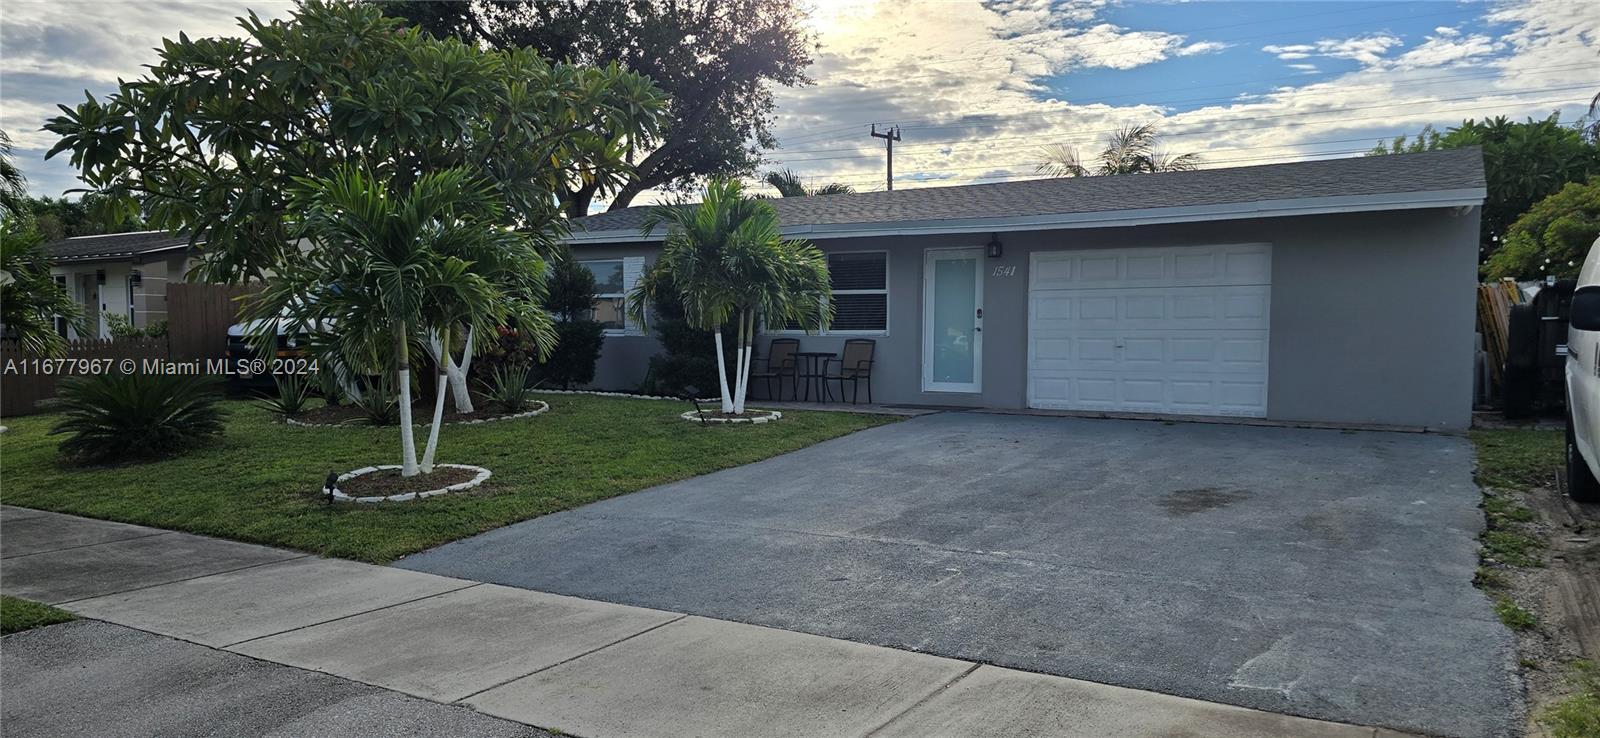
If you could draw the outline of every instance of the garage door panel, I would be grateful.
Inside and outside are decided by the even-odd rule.
[[[1046,253],[1036,253],[1031,271],[1029,397],[1033,407],[1094,410],[1256,416],[1265,416],[1270,304],[1270,250],[1266,245]]]
[[[1038,253],[1030,274],[1030,290],[1073,289],[1104,289],[1122,287],[1247,285],[1270,284],[1270,247],[1264,244],[1230,245],[1232,246],[1102,250]]]

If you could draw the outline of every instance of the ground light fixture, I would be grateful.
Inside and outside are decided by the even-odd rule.
[[[697,386],[690,385],[684,387],[680,398],[688,402],[692,403],[699,418],[702,425],[707,425],[707,421],[703,410],[700,405],[698,398],[699,391]]]

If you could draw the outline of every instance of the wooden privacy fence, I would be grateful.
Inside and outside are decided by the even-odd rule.
[[[254,291],[254,288],[214,284],[174,283],[168,285],[166,296],[170,358],[181,361],[203,359],[220,359],[225,356],[227,328],[238,322],[239,298]]]
[[[70,342],[63,359],[41,359],[25,355],[14,341],[0,341],[0,413],[0,417],[24,415],[45,411],[37,403],[55,397],[62,376],[124,371],[123,359],[132,359],[141,369],[143,360],[170,360],[183,362],[225,358],[228,327],[238,322],[239,297],[259,288],[212,284],[171,283],[166,288],[168,334],[164,337],[146,338],[82,339]]]
[[[140,365],[144,360],[165,360],[169,354],[165,338],[120,338],[116,339],[83,339],[71,342],[65,356],[59,359],[41,359],[24,354],[15,341],[0,341],[0,405],[0,416],[25,415],[45,411],[37,406],[38,401],[55,397],[59,383],[64,377],[121,371],[127,359]]]

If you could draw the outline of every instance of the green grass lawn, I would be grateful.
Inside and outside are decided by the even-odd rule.
[[[540,395],[552,411],[532,418],[442,428],[438,462],[487,466],[494,475],[482,488],[408,503],[326,505],[318,492],[328,472],[399,462],[399,428],[306,428],[285,426],[249,403],[235,400],[224,437],[213,445],[173,459],[117,466],[87,467],[62,461],[56,451],[61,437],[46,434],[57,418],[48,415],[8,418],[9,432],[0,435],[0,468],[5,480],[0,501],[9,504],[211,535],[378,563],[511,523],[665,483],[767,458],[898,418],[833,412],[786,412],[782,421],[760,425],[702,427],[680,419],[683,403],[580,395]],[[419,454],[426,430],[418,429]]]
[[[1556,473],[1563,464],[1565,436],[1560,430],[1498,429],[1494,430],[1474,430],[1470,434],[1476,448],[1478,465],[1476,475],[1480,484],[1509,490],[1524,491],[1539,487],[1556,488]]]
[[[44,626],[74,620],[74,616],[69,613],[41,603],[5,595],[0,595],[0,635],[9,634]]]

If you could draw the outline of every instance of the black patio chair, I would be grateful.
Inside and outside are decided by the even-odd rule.
[[[770,341],[766,358],[757,357],[754,361],[762,365],[759,371],[753,366],[750,376],[751,380],[762,380],[767,387],[767,400],[781,400],[782,379],[786,377],[794,381],[795,369],[795,353],[799,348],[799,339],[779,338]]]
[[[868,396],[868,403],[872,403],[871,375],[876,341],[869,339],[850,339],[845,342],[841,358],[828,360],[828,366],[837,366],[837,370],[832,372],[824,369],[825,381],[839,381],[840,399],[844,398],[844,383],[848,381],[852,385],[851,404],[858,404],[860,384],[865,383]]]

